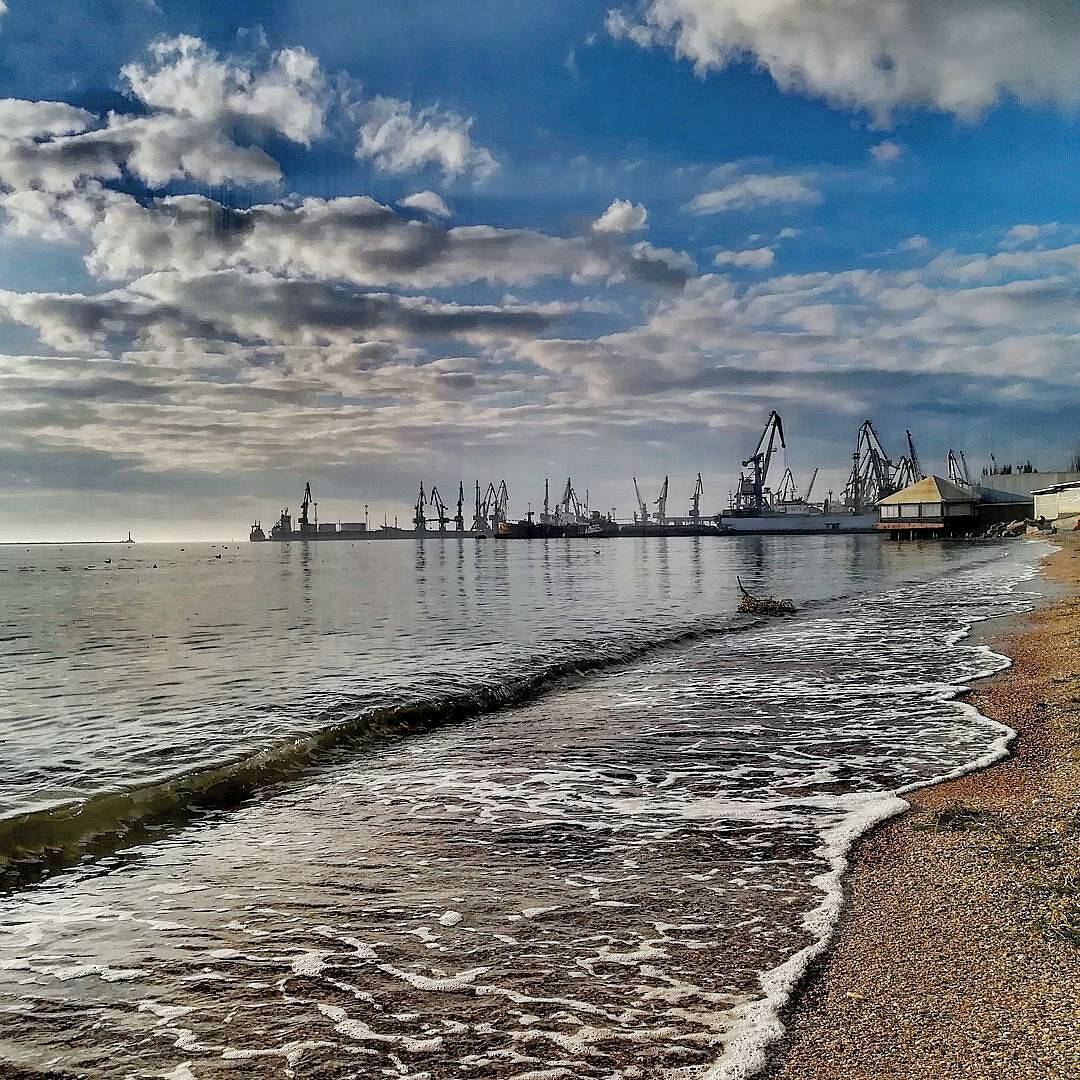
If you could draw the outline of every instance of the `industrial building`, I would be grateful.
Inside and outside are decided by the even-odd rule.
[[[1056,524],[1060,527],[1071,528],[1080,520],[1080,479],[1076,479],[1036,489],[1032,493],[1034,501],[1034,516]]]

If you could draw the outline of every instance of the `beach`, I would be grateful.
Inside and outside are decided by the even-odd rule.
[[[907,795],[913,810],[887,823],[856,846],[847,885],[847,904],[831,953],[811,976],[790,1019],[785,1045],[777,1052],[769,1080],[951,1080],[1049,1080],[1080,1075],[1080,720],[1080,539],[1064,534],[1042,572],[1064,594],[990,643],[1015,661],[1010,669],[977,685],[967,699],[985,715],[1017,730],[1011,757],[990,768]]]

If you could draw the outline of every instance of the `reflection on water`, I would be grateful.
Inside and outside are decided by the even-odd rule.
[[[692,638],[619,667],[563,683],[522,705],[332,761],[306,779],[161,835],[159,839],[7,898],[0,910],[0,1055],[38,1069],[51,1061],[62,1075],[121,1076],[695,1077],[725,1054],[725,1045],[755,1017],[761,975],[816,939],[805,918],[822,904],[835,830],[892,803],[886,792],[975,761],[1000,733],[951,700],[955,687],[996,664],[986,650],[954,644],[973,619],[1023,606],[1012,585],[1028,572],[1017,548],[893,547],[870,538],[774,540],[754,537],[730,543],[647,540],[609,545],[600,557],[569,544],[408,545],[367,545],[367,577],[341,552],[238,551],[233,575],[197,591],[210,619],[224,619],[227,593],[244,636],[192,627],[188,639],[218,642],[201,672],[164,695],[181,717],[212,704],[224,738],[252,738],[223,689],[251,655],[246,686],[288,713],[280,729],[267,708],[258,739],[312,720],[309,702],[428,691],[443,680],[499,678],[520,665],[669,633],[675,625],[730,625],[733,573],[803,599],[846,593],[791,620]],[[188,752],[210,727],[175,726],[171,738]],[[126,688],[128,707],[152,697],[146,685]],[[106,713],[116,696],[80,705]],[[177,650],[198,670],[192,644]]]

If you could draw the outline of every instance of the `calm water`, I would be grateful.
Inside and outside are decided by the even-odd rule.
[[[0,903],[0,1061],[81,1076],[732,1077],[754,1065],[791,979],[822,942],[835,912],[837,878],[850,837],[900,804],[892,793],[999,753],[1004,731],[951,700],[959,686],[1003,662],[960,638],[974,620],[1023,608],[1038,545],[894,545],[874,537],[745,537],[533,542],[392,542],[360,544],[0,549],[3,741],[0,745],[0,840],[8,859],[9,893]],[[735,574],[800,602],[799,617],[763,625],[735,614]]]

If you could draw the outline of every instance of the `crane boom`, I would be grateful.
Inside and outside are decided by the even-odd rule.
[[[650,513],[646,501],[642,498],[637,481],[636,476],[633,479],[635,494],[639,510],[640,519],[643,523],[647,523],[650,519]]]
[[[913,439],[912,431],[908,430],[906,435],[909,453],[908,454],[908,459],[910,463],[912,472],[916,481],[922,479],[924,475],[919,457]]]

